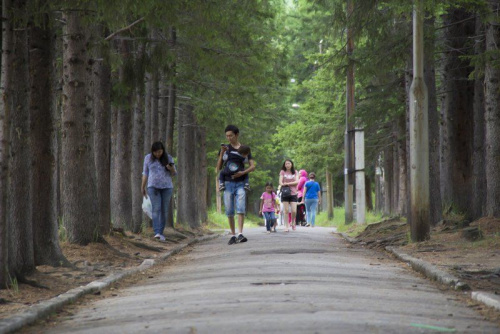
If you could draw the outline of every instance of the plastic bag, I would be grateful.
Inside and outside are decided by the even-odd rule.
[[[142,208],[145,214],[151,219],[152,219],[152,204],[150,198],[151,197],[143,197],[143,199]]]

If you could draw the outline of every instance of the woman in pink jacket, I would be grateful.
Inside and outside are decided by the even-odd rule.
[[[304,184],[309,180],[307,176],[307,172],[304,170],[300,170],[299,173],[299,182],[297,186],[298,194],[298,198],[297,213],[296,220],[297,224],[304,226],[306,225],[306,212],[305,205],[303,199]]]

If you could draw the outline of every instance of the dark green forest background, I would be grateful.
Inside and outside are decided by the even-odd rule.
[[[59,248],[59,233],[63,228],[69,242],[81,244],[100,242],[112,229],[139,232],[144,222],[140,184],[143,158],[155,140],[162,140],[177,162],[178,174],[173,206],[177,214],[168,221],[171,229],[179,224],[198,228],[207,222],[207,213],[215,204],[216,159],[226,124],[238,125],[242,144],[250,145],[258,167],[251,175],[251,208],[258,199],[267,181],[278,183],[278,173],[285,158],[292,158],[297,168],[315,172],[323,184],[327,174],[332,174],[336,205],[342,205],[346,111],[346,70],[349,59],[355,63],[355,120],[365,128],[367,190],[376,196],[368,208],[390,215],[406,215],[408,194],[408,92],[412,78],[412,1],[355,1],[352,15],[346,15],[346,1],[268,0],[77,1],[3,0],[0,121],[0,285],[4,286],[10,277],[20,277],[42,264],[59,265],[67,264]],[[431,198],[431,225],[438,222],[444,212],[457,211],[472,220],[487,215],[500,217],[500,123],[499,0],[439,1],[425,1],[425,79],[429,92],[429,123]],[[346,26],[354,29],[354,53],[346,54]]]

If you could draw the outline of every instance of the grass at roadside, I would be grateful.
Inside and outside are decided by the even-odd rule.
[[[345,212],[343,207],[334,207],[334,219],[328,219],[327,212],[321,212],[316,217],[316,226],[327,227],[336,227],[338,232],[347,232],[349,235],[354,236],[363,231],[366,225],[381,221],[382,219],[382,215],[374,212],[366,212],[366,218],[367,224],[358,224],[354,223],[346,225],[345,222]],[[213,229],[229,229],[227,218],[224,213],[217,213],[215,209],[211,209],[208,213],[208,217],[209,223],[206,227]],[[262,219],[252,214],[248,214],[245,219],[245,228],[253,228],[261,226],[263,222]]]
[[[216,209],[211,209],[208,213],[208,219],[209,223],[208,223],[207,227],[211,229],[229,229],[228,219],[224,213],[217,213]],[[245,219],[244,228],[252,228],[259,227],[259,223],[263,224],[262,223],[262,218],[257,217],[257,216],[252,214],[248,214]],[[235,217],[236,221],[237,226],[237,217]]]
[[[336,227],[338,232],[346,232],[351,236],[355,236],[364,230],[367,225],[372,224],[378,222],[382,220],[382,214],[375,212],[366,212],[366,224],[358,224],[354,222],[350,224],[345,225],[345,211],[344,207],[334,207],[334,219],[328,219],[327,212],[322,212],[317,215],[316,220],[316,225],[324,227]]]

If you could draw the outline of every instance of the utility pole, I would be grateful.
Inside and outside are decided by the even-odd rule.
[[[413,21],[413,68],[414,76],[410,91],[410,186],[411,190],[410,197],[410,207],[411,239],[416,242],[423,241],[429,238],[430,231],[429,188],[429,152],[428,129],[428,98],[427,89],[424,79],[424,54],[423,19],[424,15],[423,0],[415,0],[414,4]]]
[[[365,222],[366,203],[365,182],[365,176],[364,141],[364,129],[356,126],[355,133],[355,177],[356,213],[356,222],[359,224],[364,224]]]
[[[350,121],[354,113],[354,62],[352,58],[354,47],[352,26],[353,0],[347,0],[347,43],[346,50],[348,58],[346,93],[346,121],[345,144],[345,168],[344,173],[345,181],[344,186],[345,208],[345,223],[348,224],[353,222],[353,187],[354,182],[352,173],[354,170],[354,144],[353,127]]]

